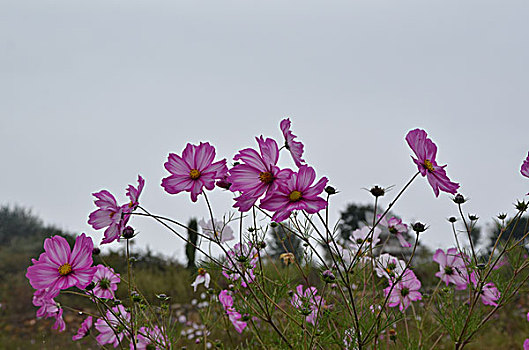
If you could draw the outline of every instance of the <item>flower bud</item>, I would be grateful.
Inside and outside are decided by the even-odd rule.
[[[94,255],[98,255],[102,252],[101,251],[99,247],[94,247],[92,251],[92,254]]]
[[[326,188],[325,186],[325,192],[330,195],[333,195],[337,193],[336,189],[335,188],[331,186],[327,186]]]
[[[380,197],[385,195],[385,189],[376,185],[369,190],[372,195],[376,197]]]
[[[468,214],[469,218],[471,221],[475,221],[479,219],[480,218],[476,215],[469,214],[469,216]]]
[[[518,211],[523,212],[527,211],[529,205],[528,202],[522,201],[517,201],[517,205],[516,203],[515,207]]]
[[[412,225],[412,229],[418,234],[425,231],[427,228],[423,223],[417,222]]]
[[[502,220],[506,219],[507,215],[506,213],[502,213],[498,214],[497,218],[500,220]]]
[[[455,223],[457,220],[457,218],[452,216],[453,217],[448,218],[448,221],[451,223]]]
[[[453,199],[453,201],[457,204],[462,204],[466,202],[467,200],[464,196],[458,193],[458,195],[457,193]]]
[[[127,226],[123,231],[122,236],[126,239],[130,239],[134,237],[134,230],[131,226]]]

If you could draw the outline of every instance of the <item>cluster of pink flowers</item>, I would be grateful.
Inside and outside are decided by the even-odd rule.
[[[258,251],[250,241],[245,244],[236,243],[234,247],[227,252],[228,257],[225,263],[225,266],[222,273],[228,279],[232,281],[236,281],[240,280],[242,287],[246,288],[248,284],[253,282],[255,278],[254,270],[257,265],[258,259]]]
[[[470,282],[475,288],[479,288],[476,272],[471,270],[470,265],[470,258],[465,254],[457,250],[457,248],[449,248],[445,253],[442,249],[438,249],[433,256],[433,261],[439,264],[440,271],[435,274],[438,277],[448,286],[450,284],[454,284],[457,290],[465,290]],[[492,281],[483,285],[479,293],[482,301],[484,305],[498,306],[497,301],[502,295]]]
[[[309,287],[304,290],[303,286],[301,284],[297,286],[295,291],[292,296],[291,303],[294,307],[300,311],[305,317],[306,322],[310,323],[315,326],[317,322],[318,317],[321,313],[321,310],[327,307],[325,299],[321,296],[317,295],[318,291],[316,287]]]
[[[259,205],[262,209],[268,210],[274,213],[272,219],[277,222],[286,221],[293,211],[302,210],[309,214],[314,214],[325,208],[327,204],[325,200],[319,196],[323,191],[328,181],[324,176],[315,183],[316,175],[312,167],[302,164],[303,145],[299,141],[295,141],[295,136],[290,130],[290,119],[284,119],[280,125],[285,141],[285,148],[289,150],[298,169],[298,173],[290,169],[280,169],[277,165],[279,157],[279,148],[275,140],[261,136],[256,139],[260,151],[249,148],[241,150],[233,159],[238,163],[228,170],[225,158],[214,163],[215,149],[208,143],[201,143],[197,146],[188,143],[181,156],[171,153],[164,167],[172,174],[162,180],[162,185],[168,193],[175,194],[185,191],[190,192],[192,201],[196,202],[199,194],[203,193],[203,189],[212,190],[217,182],[221,186],[239,194],[235,199],[234,207],[243,212],[250,210],[260,198],[264,196]]]

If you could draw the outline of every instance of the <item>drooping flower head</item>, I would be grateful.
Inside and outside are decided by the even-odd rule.
[[[461,290],[466,289],[467,285],[469,282],[469,277],[467,269],[467,265],[468,257],[464,256],[455,248],[449,248],[446,253],[441,249],[438,249],[433,256],[433,260],[439,264],[440,269],[441,270],[434,275],[438,277],[448,286],[452,282],[456,287],[456,289]]]
[[[120,283],[120,275],[114,271],[111,267],[107,267],[103,265],[97,265],[97,270],[94,276],[93,281],[95,285],[92,291],[96,297],[108,299],[114,299],[114,293],[117,289],[117,284]]]
[[[204,283],[205,288],[209,288],[210,280],[211,279],[209,273],[203,268],[199,268],[198,270],[198,274],[195,280],[191,285],[194,289],[194,292],[196,292],[198,285]]]
[[[228,180],[231,184],[230,190],[234,192],[238,191],[242,193],[236,200],[234,207],[238,208],[242,212],[247,212],[265,192],[273,192],[277,187],[277,183],[288,179],[293,172],[289,169],[280,170],[276,165],[278,160],[279,154],[277,143],[272,139],[269,138],[265,139],[261,136],[256,139],[260,149],[260,153],[253,149],[249,148],[241,150],[234,158],[234,160],[244,162],[234,166],[230,171]]]
[[[28,267],[26,275],[31,285],[37,290],[44,289],[51,291],[66,289],[75,286],[83,290],[91,282],[97,268],[92,266],[93,262],[92,256],[93,244],[92,239],[83,233],[76,238],[75,244],[72,251],[65,237],[55,236],[48,238],[44,241],[44,248],[45,252],[40,255],[39,260],[32,259],[33,265]]]
[[[224,159],[213,163],[215,156],[215,149],[208,142],[204,143],[201,142],[198,146],[188,143],[181,156],[171,153],[169,155],[168,160],[164,165],[171,175],[163,179],[161,184],[165,191],[171,194],[177,194],[183,191],[190,192],[192,201],[196,202],[204,187],[208,190],[213,190],[215,186],[215,181],[223,179],[227,173],[226,160]]]
[[[76,335],[75,334],[72,338],[73,341],[79,340],[83,338],[88,335],[92,326],[93,320],[92,321],[92,316],[88,316],[82,323]]]
[[[406,141],[417,157],[417,158],[411,157],[418,167],[418,169],[422,176],[426,176],[437,198],[440,190],[448,193],[455,194],[460,185],[449,180],[444,169],[446,165],[441,166],[437,164],[436,160],[437,146],[427,137],[427,133],[423,130],[419,129],[409,131],[406,137]]]
[[[403,311],[407,309],[413,300],[414,301],[421,300],[422,294],[418,291],[421,287],[421,283],[415,275],[412,270],[406,270],[401,277],[396,283],[392,283],[386,288],[384,290],[386,297],[389,293],[388,304],[389,307],[394,307],[398,306],[400,311]]]
[[[316,177],[314,169],[306,165],[302,165],[297,173],[293,173],[291,177],[284,182],[280,183],[277,189],[273,193],[269,193],[261,202],[260,207],[267,210],[274,212],[272,219],[277,222],[285,221],[294,210],[303,210],[309,214],[314,214],[325,208],[327,204],[325,200],[319,196],[323,191],[328,181],[327,177],[322,177],[316,184],[312,185]]]
[[[286,149],[290,152],[294,162],[299,167],[305,162],[302,158],[304,147],[302,143],[298,141],[293,141],[296,137],[290,129],[291,125],[290,118],[285,118],[280,123],[280,127],[284,137],[285,141],[285,145]]]
[[[112,308],[112,311],[108,310],[106,314],[106,319],[98,319],[95,323],[95,329],[101,333],[96,338],[96,340],[100,345],[111,344],[115,347],[117,347],[127,332],[126,328],[130,327],[130,315],[122,304]]]
[[[391,217],[388,221],[384,216],[381,220],[381,214],[377,215],[377,219],[380,219],[379,225],[387,227],[390,233],[395,235],[399,241],[400,245],[404,248],[408,248],[412,246],[411,243],[407,242],[404,236],[408,231],[408,226],[402,222],[402,220],[396,217]]]
[[[229,241],[235,238],[233,232],[232,228],[226,224],[222,221],[214,219],[215,226],[213,225],[211,219],[207,222],[203,219],[199,220],[199,224],[202,229],[203,233],[211,239],[211,240],[216,241],[221,243]]]

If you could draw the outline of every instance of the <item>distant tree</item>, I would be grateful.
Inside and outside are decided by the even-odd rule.
[[[198,228],[198,224],[196,218],[191,218],[188,223],[188,228],[187,233],[188,237],[188,241],[186,242],[185,251],[187,259],[187,269],[192,270],[196,269],[195,259],[196,253],[196,246],[198,238],[198,233],[197,235]]]
[[[369,204],[365,205],[352,203],[347,205],[346,209],[341,213],[341,223],[339,229],[339,234],[340,238],[344,241],[348,240],[351,233],[357,229],[367,225],[371,226],[373,218],[374,210],[374,206]],[[382,213],[382,209],[378,208],[377,213]]]
[[[520,218],[518,222],[507,222],[508,228],[501,234],[500,243],[505,243],[511,236],[511,240],[519,240],[523,238],[529,229],[529,217],[525,216]],[[500,235],[501,229],[500,225],[496,224],[489,234],[490,240],[488,250],[491,251],[496,241]],[[526,237],[522,243],[522,245],[529,243],[529,239]]]
[[[274,259],[279,259],[280,255],[284,253],[293,253],[298,262],[303,256],[303,248],[301,239],[294,235],[287,229],[280,225],[277,226],[270,229],[270,235],[269,247],[268,251],[270,256]]]

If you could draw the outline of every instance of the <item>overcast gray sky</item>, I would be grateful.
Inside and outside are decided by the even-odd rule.
[[[374,184],[402,186],[416,171],[404,138],[409,129],[423,127],[438,146],[438,163],[448,164],[447,173],[472,200],[464,206],[486,223],[500,211],[513,212],[512,203],[529,191],[529,179],[521,177],[519,168],[529,149],[529,44],[529,1],[373,1],[250,0],[138,1],[48,1],[0,1],[0,134],[1,160],[0,203],[27,206],[47,222],[74,232],[91,232],[98,242],[101,236],[92,232],[86,216],[95,209],[91,193],[106,188],[124,202],[125,187],[140,173],[147,179],[142,204],[153,211],[186,222],[190,216],[207,216],[203,198],[193,205],[188,194],[165,195],[159,183],[167,174],[163,166],[169,152],[181,153],[187,142],[209,141],[217,148],[217,156],[232,159],[239,149],[255,145],[254,137],[263,134],[282,142],[278,121],[289,115],[294,132],[305,145],[305,160],[341,191],[332,204],[335,220],[347,202],[368,202],[372,199],[363,188]],[[423,239],[431,248],[454,244],[446,218],[455,214],[455,207],[445,193],[436,199],[425,178],[419,178],[394,210],[407,221],[418,219],[432,226]],[[136,218],[132,223],[140,230],[139,245],[182,259],[182,243],[146,218]],[[218,216],[231,210],[231,195],[217,190],[211,196]],[[383,199],[383,206],[397,193],[396,189]]]

